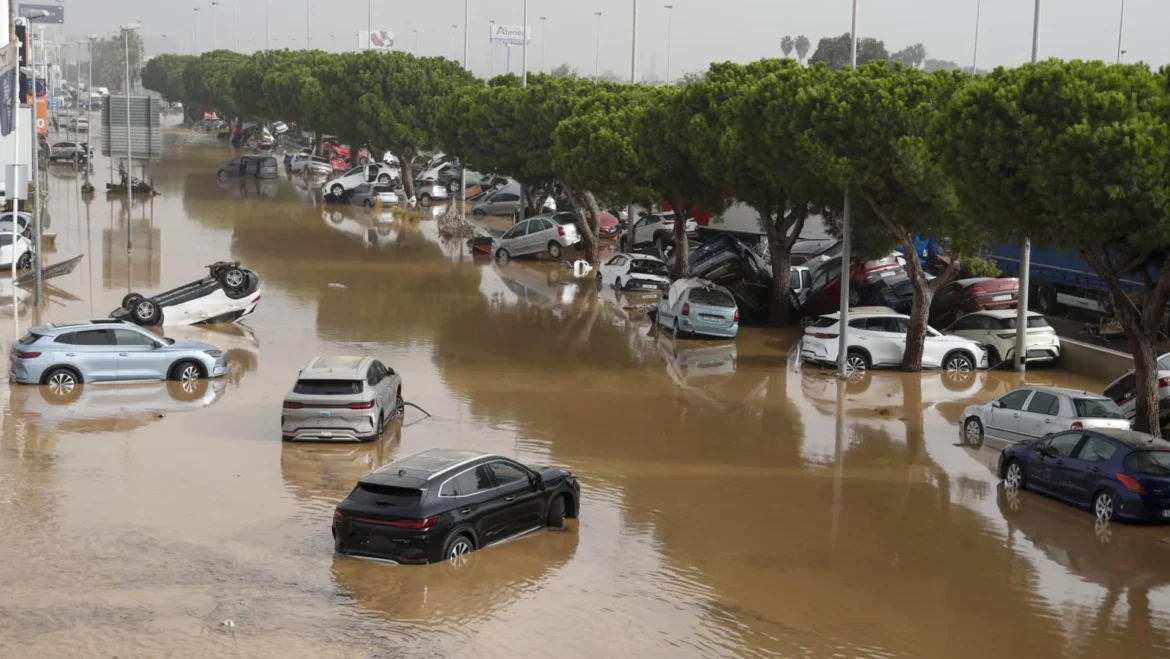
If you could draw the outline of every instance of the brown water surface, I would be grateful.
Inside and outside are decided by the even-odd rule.
[[[212,138],[175,131],[152,174],[163,194],[133,209],[133,250],[127,253],[124,200],[81,202],[73,171],[55,165],[50,180],[54,262],[84,252],[79,270],[58,280],[39,315],[27,297],[17,300],[20,324],[105,316],[131,290],[150,294],[194,279],[213,260],[239,259],[264,277],[260,311],[236,329],[166,329],[167,335],[200,337],[228,351],[231,375],[191,391],[161,384],[89,386],[72,404],[57,404],[36,387],[0,385],[0,657],[928,657],[933,658],[1170,657],[1170,534],[1158,528],[1096,527],[1090,515],[1034,495],[1004,493],[991,470],[998,452],[957,446],[957,423],[963,408],[1020,385],[1014,374],[984,371],[967,378],[874,374],[839,393],[831,375],[790,361],[795,332],[746,328],[736,342],[673,341],[652,331],[629,307],[645,302],[574,281],[565,268],[529,260],[500,265],[473,258],[464,244],[438,238],[433,221],[316,207],[294,182],[218,184],[213,168],[233,155]],[[362,475],[398,456],[437,446],[474,448],[571,468],[582,480],[582,516],[564,532],[545,532],[473,554],[467,566],[395,567],[334,555],[329,530],[332,508]],[[404,375],[404,396],[434,415],[428,419],[413,409],[378,442],[346,446],[281,444],[279,402],[300,368],[313,354],[357,352],[378,355]],[[1038,369],[1026,381],[1100,389],[1102,384]],[[12,301],[0,308],[1,337],[13,338]]]

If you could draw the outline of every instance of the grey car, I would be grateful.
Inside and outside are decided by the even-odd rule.
[[[505,261],[510,257],[535,254],[547,251],[551,258],[560,259],[565,248],[575,245],[581,240],[575,223],[575,217],[570,213],[559,214],[540,216],[519,222],[493,242],[493,252],[499,260]]]
[[[48,385],[57,394],[70,394],[82,383],[169,379],[187,382],[204,378],[220,377],[227,374],[223,351],[209,343],[168,339],[129,323],[111,319],[72,324],[50,324],[32,329],[22,338],[11,345],[10,358],[10,378],[18,383]]]
[[[474,204],[473,213],[476,217],[490,216],[511,216],[516,214],[520,206],[520,184],[512,183],[502,188],[489,193]]]
[[[403,406],[401,378],[395,371],[376,359],[366,356],[319,356],[313,358],[299,373],[297,381],[284,399],[281,420],[281,432],[283,441],[332,441],[349,442],[372,441],[381,435],[387,422],[401,412]]]

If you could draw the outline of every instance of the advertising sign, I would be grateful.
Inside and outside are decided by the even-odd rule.
[[[27,35],[28,35],[27,22],[24,18],[17,18],[15,30],[18,42],[18,62],[20,67],[26,68],[30,59]],[[19,87],[20,101],[23,103],[28,103],[30,98],[30,79],[23,71],[19,73]]]
[[[64,15],[64,6],[60,4],[31,4],[21,2],[19,6],[20,11],[43,10],[48,13],[48,16],[36,19],[39,24],[64,24],[65,20]]]
[[[494,25],[490,25],[490,39],[491,43],[498,44],[523,45],[526,41],[530,43],[531,26],[527,26],[527,30],[522,26]]]
[[[382,50],[391,50],[394,45],[394,32],[375,30],[373,31],[361,30],[358,33],[358,48],[363,50],[367,49]]]
[[[12,132],[13,126],[14,111],[12,107],[14,96],[17,92],[17,49],[11,43],[0,48],[0,135],[8,135]]]

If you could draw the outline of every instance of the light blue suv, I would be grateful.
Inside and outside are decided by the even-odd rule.
[[[225,375],[226,367],[223,352],[214,345],[195,341],[178,341],[159,336],[132,324],[117,320],[97,320],[92,322],[73,324],[50,324],[32,329],[22,338],[12,344],[10,355],[10,378],[18,383],[48,385],[63,394],[71,393],[79,384],[109,381],[172,379],[186,382],[203,378],[213,378]]]
[[[688,336],[699,336],[734,339],[739,330],[739,314],[736,302],[727,289],[699,279],[682,279],[674,282],[662,295],[657,304],[657,322],[660,327],[669,331],[677,338]]]

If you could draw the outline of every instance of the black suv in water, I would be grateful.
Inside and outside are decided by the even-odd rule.
[[[530,467],[500,456],[465,450],[432,449],[390,463],[361,479],[351,493],[335,509],[332,528],[336,552],[409,564],[421,564],[459,558],[474,550],[490,546],[546,526],[562,527],[566,517],[577,517],[580,487],[570,471],[545,467]]]

